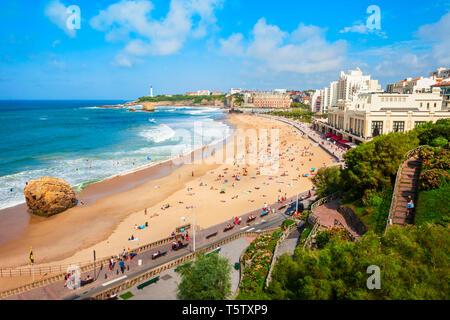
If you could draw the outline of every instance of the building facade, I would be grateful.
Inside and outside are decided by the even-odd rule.
[[[252,99],[255,107],[266,108],[290,108],[291,99],[289,94],[281,94],[270,92],[257,92],[253,94]]]
[[[359,143],[367,141],[380,134],[386,134],[392,132],[403,132],[411,130],[419,124],[431,121],[435,122],[439,119],[444,118],[450,118],[450,111],[442,106],[443,101],[440,88],[433,88],[431,92],[418,92],[410,94],[386,93],[360,93],[355,96],[353,100],[339,100],[337,107],[332,107],[328,113],[328,119],[318,119],[314,121],[314,128],[324,133],[332,133],[352,142]]]
[[[431,77],[443,78],[444,79],[450,78],[450,68],[446,68],[440,67],[442,68],[439,68],[435,71],[432,72],[428,75]]]
[[[442,106],[443,110],[445,110],[449,111],[450,109],[450,78],[449,78],[447,79],[446,79],[433,85],[432,88],[440,88],[441,90],[442,102]]]

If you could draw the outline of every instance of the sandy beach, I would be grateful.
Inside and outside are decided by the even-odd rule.
[[[311,146],[311,140],[302,137],[300,132],[287,124],[251,115],[241,114],[230,114],[227,121],[237,129],[269,129],[279,129],[279,171],[272,175],[259,174],[260,166],[256,164],[213,163],[211,157],[200,163],[185,164],[180,166],[169,162],[113,179],[91,185],[82,192],[81,197],[87,205],[72,208],[58,215],[48,218],[31,216],[28,225],[18,237],[0,246],[0,267],[25,265],[28,261],[29,250],[32,246],[37,265],[62,264],[91,261],[93,249],[99,258],[117,255],[124,248],[132,248],[170,236],[176,227],[186,224],[181,217],[191,218],[194,211],[199,228],[205,228],[249,211],[263,207],[264,203],[275,203],[279,195],[291,196],[311,188],[312,184],[309,178],[302,175],[311,172],[311,167],[318,168],[331,163],[333,159],[317,145]],[[143,225],[147,222],[149,227],[138,231],[135,226]],[[131,235],[139,239],[136,241],[128,241]],[[162,209],[165,204],[171,205],[166,209]],[[194,209],[187,208],[193,205]],[[302,156],[307,148],[307,153]]]

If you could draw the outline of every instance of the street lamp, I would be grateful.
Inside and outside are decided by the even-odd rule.
[[[298,211],[298,191],[297,189],[296,196],[296,214]],[[293,184],[293,179],[291,176],[291,188],[292,186],[295,190],[295,188]]]
[[[189,206],[191,207],[185,207],[188,209],[192,209],[192,212],[193,218],[189,219],[184,218],[186,217],[181,217],[182,220],[185,221],[187,220],[192,222],[193,224],[193,252],[195,252],[195,247],[196,227],[196,223],[194,211],[194,206]]]

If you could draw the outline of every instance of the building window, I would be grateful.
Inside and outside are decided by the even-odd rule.
[[[383,121],[372,121],[372,136],[375,137],[381,134],[382,134],[383,130]]]
[[[396,132],[404,132],[404,121],[393,121],[393,131]]]
[[[426,121],[415,121],[414,125],[415,125],[416,128],[419,124],[420,125],[426,123]]]
[[[430,105],[431,104],[427,103],[427,110],[429,110],[429,107]]]
[[[423,107],[423,103],[421,101],[420,103],[420,107]]]

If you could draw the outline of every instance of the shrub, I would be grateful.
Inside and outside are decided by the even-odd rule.
[[[436,168],[440,169],[449,170],[450,168],[450,153],[446,150],[442,148],[435,148],[426,146],[420,150],[419,155],[422,159],[422,168],[426,170],[427,169],[432,169]]]
[[[432,140],[431,145],[435,147],[441,147],[447,144],[448,142],[449,141],[445,138],[441,136],[439,137],[438,137]]]
[[[329,242],[330,238],[330,234],[329,232],[325,230],[326,231],[321,231],[317,233],[315,238],[318,248],[320,249],[324,248],[327,243]]]
[[[446,170],[438,169],[430,169],[421,174],[419,180],[419,186],[421,190],[430,190],[438,188],[443,185],[449,182],[450,180],[450,174],[445,171]]]
[[[286,228],[295,223],[295,221],[291,219],[285,219],[282,224],[282,228],[286,227]]]

